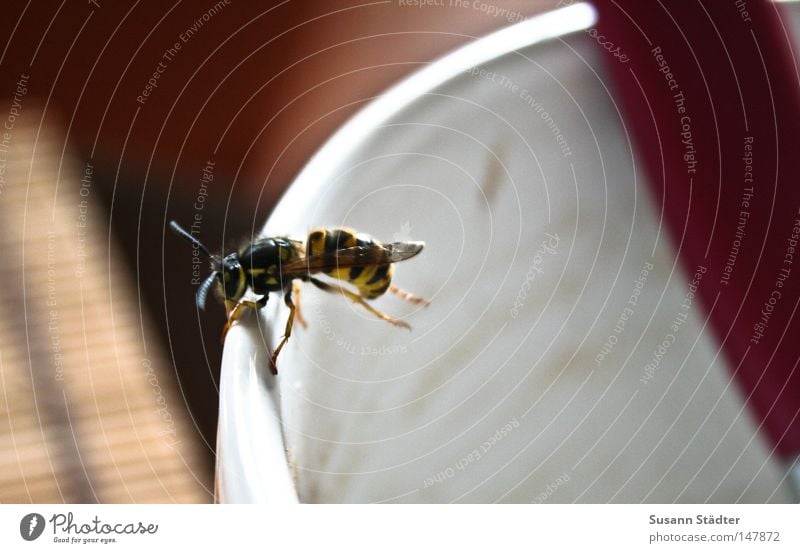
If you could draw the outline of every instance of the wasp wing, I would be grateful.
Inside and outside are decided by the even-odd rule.
[[[387,244],[376,244],[339,249],[333,252],[326,252],[296,259],[281,265],[281,275],[300,274],[309,274],[344,268],[387,264],[394,263],[408,259],[418,254],[424,248],[424,242],[399,242]]]

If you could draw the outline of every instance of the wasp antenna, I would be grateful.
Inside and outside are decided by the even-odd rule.
[[[199,288],[196,295],[196,302],[199,309],[204,310],[205,308],[206,300],[209,290],[218,274],[218,272],[214,271],[209,275]]]
[[[170,227],[173,231],[186,239],[191,242],[207,256],[213,260],[215,257],[202,243],[191,234],[178,225],[174,220],[170,222]]]

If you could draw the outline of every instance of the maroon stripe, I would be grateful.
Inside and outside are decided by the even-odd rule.
[[[688,1],[596,0],[600,18],[597,31],[629,57],[627,64],[606,52],[618,102],[636,142],[638,160],[647,168],[655,197],[663,202],[666,220],[685,270],[691,276],[699,265],[707,268],[698,291],[727,360],[759,423],[782,455],[800,454],[800,312],[800,243],[793,253],[793,235],[800,216],[800,101],[797,75],[787,35],[775,6],[762,0],[700,2]],[[743,161],[750,154],[752,165]]]

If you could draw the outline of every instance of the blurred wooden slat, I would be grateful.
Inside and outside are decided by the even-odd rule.
[[[156,337],[150,335],[146,312],[137,305],[135,279],[118,256],[114,240],[108,237],[102,205],[92,198],[91,184],[82,186],[81,179],[90,179],[91,162],[81,165],[69,156],[61,157],[63,138],[51,129],[33,127],[38,114],[29,107],[15,122],[9,152],[0,152],[4,180],[0,192],[0,248],[4,255],[3,277],[5,285],[0,293],[0,502],[102,501],[107,502],[207,502],[214,498],[200,459],[199,441],[181,398],[173,388],[172,368]]]

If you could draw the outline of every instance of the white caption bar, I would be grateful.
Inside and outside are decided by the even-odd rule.
[[[582,547],[592,550],[644,551],[651,548],[655,551],[800,551],[799,505],[712,505],[698,506],[676,505],[637,506],[623,505],[384,505],[324,506],[300,505],[280,507],[233,505],[162,506],[144,505],[1,505],[0,510],[0,548],[4,551],[76,551],[88,548],[94,551],[164,551],[169,549],[215,551],[263,550],[282,551],[310,551],[345,550],[351,552],[472,551],[527,552]]]

